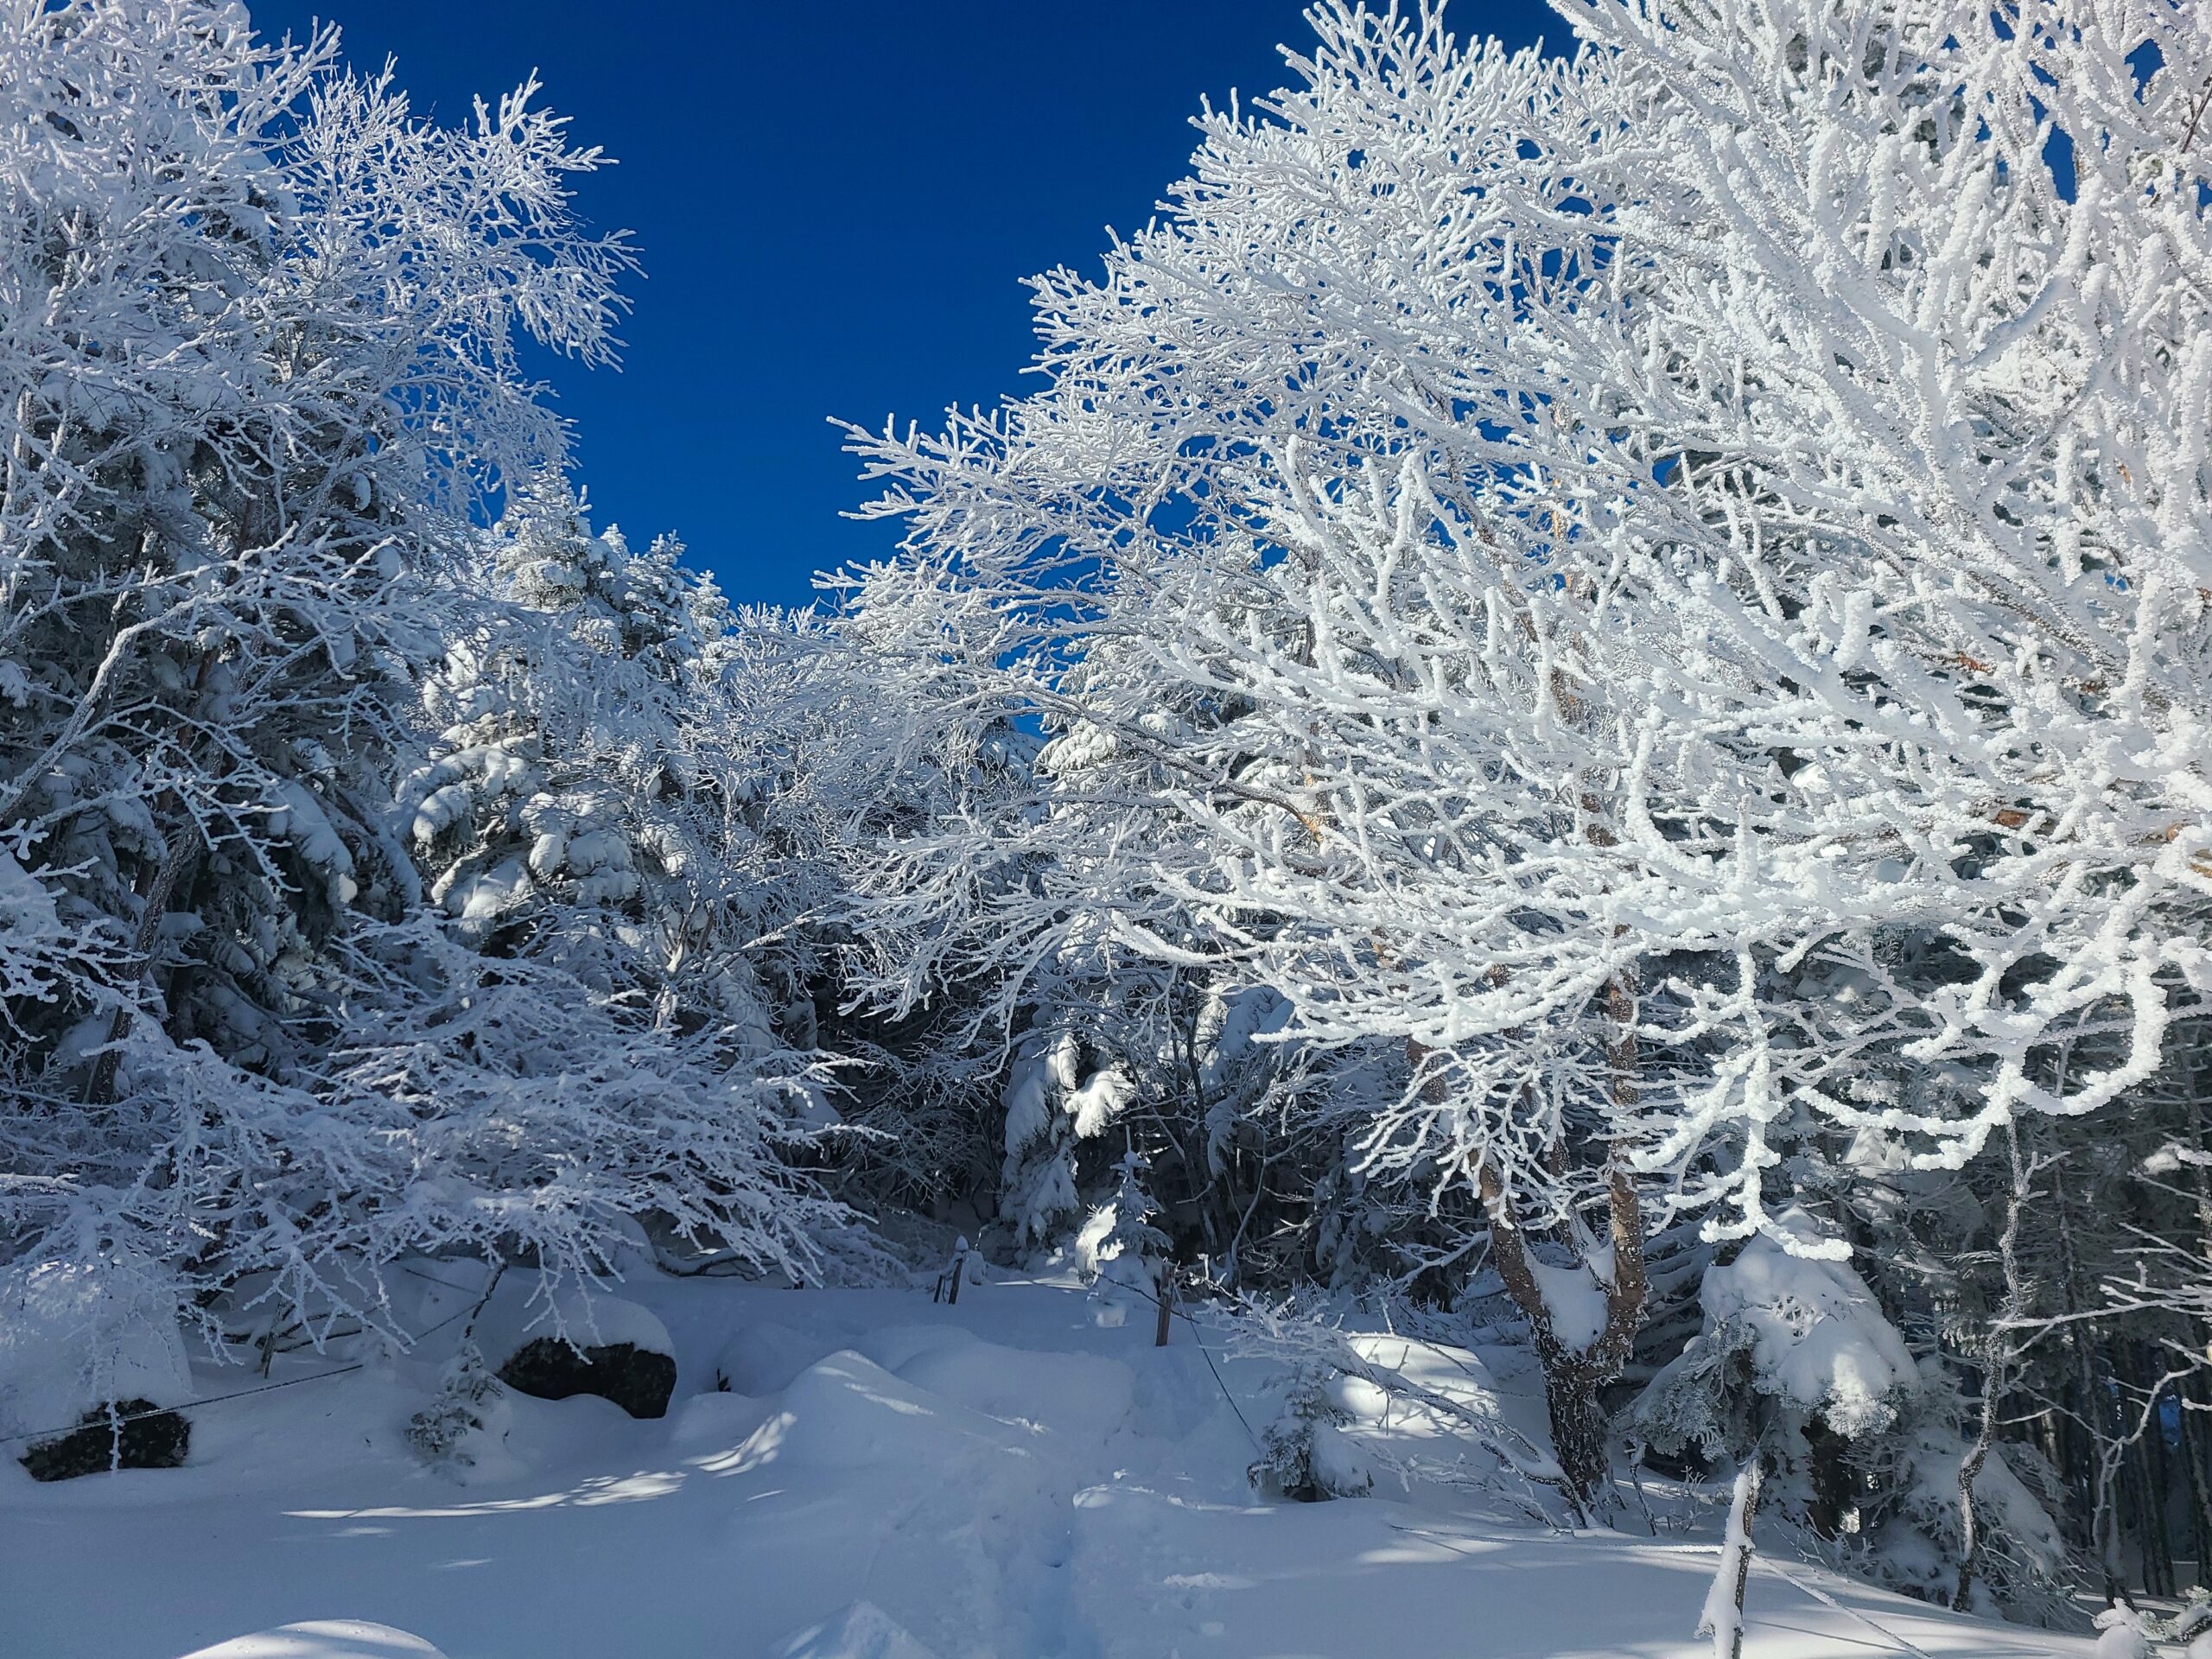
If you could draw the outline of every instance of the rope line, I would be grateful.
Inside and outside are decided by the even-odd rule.
[[[1141,1287],[1124,1283],[1119,1287],[1132,1290],[1158,1308],[1164,1306],[1171,1317],[1180,1319],[1190,1327],[1193,1338],[1221,1392],[1246,1432],[1255,1450],[1264,1452],[1265,1447],[1222,1376],[1204,1340],[1201,1328],[1194,1317],[1176,1305],[1164,1304]]]
[[[1769,1556],[1761,1556],[1754,1553],[1751,1558],[1758,1566],[1763,1566],[1790,1585],[1832,1610],[1843,1612],[1871,1628],[1914,1659],[1932,1659],[1927,1652],[1885,1626],[1867,1614],[1846,1604],[1812,1584],[1805,1582]]]
[[[108,1414],[93,1421],[84,1421],[0,1437],[0,1445],[50,1436],[72,1433],[88,1427],[118,1428],[123,1424],[322,1380],[365,1369],[365,1360],[315,1375],[292,1378],[163,1408],[124,1414]]]
[[[125,1414],[106,1414],[95,1421],[84,1421],[0,1437],[0,1445],[72,1433],[88,1427],[107,1427],[111,1432],[126,1423],[219,1403],[313,1382],[326,1380],[364,1369],[371,1362],[362,1361],[320,1373],[276,1382],[166,1407]],[[480,1300],[474,1307],[464,1307],[410,1338],[410,1347],[464,1317],[480,1311],[483,1304]],[[458,1292],[462,1288],[432,1278],[433,1282]],[[430,1279],[431,1275],[418,1274],[415,1276]]]
[[[1255,1449],[1264,1453],[1266,1448],[1225,1383],[1199,1332],[1196,1321],[1187,1315],[1181,1315],[1192,1327],[1193,1338],[1216,1382],[1245,1431]]]

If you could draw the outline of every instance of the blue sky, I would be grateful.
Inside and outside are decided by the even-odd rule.
[[[367,68],[392,55],[418,107],[457,121],[474,92],[497,93],[536,68],[579,143],[602,145],[620,165],[582,181],[578,198],[595,225],[632,230],[645,261],[621,373],[550,368],[598,523],[619,522],[636,542],[673,530],[737,600],[806,603],[814,569],[887,552],[894,532],[839,518],[867,493],[826,417],[931,419],[948,404],[991,404],[1023,390],[1032,346],[1022,276],[1061,264],[1094,272],[1108,226],[1138,226],[1189,157],[1200,94],[1266,92],[1286,79],[1276,43],[1308,40],[1300,0],[843,0],[626,4],[616,0],[289,0],[252,7],[264,33],[301,32],[319,15],[343,26],[348,58]],[[1565,25],[1528,0],[1453,0],[1457,31],[1563,39]]]

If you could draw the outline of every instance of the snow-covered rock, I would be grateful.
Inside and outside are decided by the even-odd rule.
[[[677,1375],[673,1343],[661,1319],[636,1301],[567,1286],[549,1289],[529,1276],[509,1274],[496,1290],[476,1323],[476,1344],[502,1382],[524,1394],[553,1400],[586,1393],[608,1399],[637,1419],[664,1416]]]
[[[531,1341],[547,1337],[565,1338],[583,1347],[626,1344],[643,1351],[674,1357],[675,1345],[664,1324],[652,1312],[637,1301],[569,1284],[556,1287],[546,1285],[537,1274],[508,1270],[475,1322],[477,1345],[495,1363]]]
[[[124,1262],[98,1268],[53,1262],[10,1278],[0,1296],[0,1421],[10,1433],[26,1433],[73,1421],[83,1411],[118,1398],[143,1397],[162,1406],[181,1405],[194,1397],[183,1341],[172,1304],[149,1274]]]

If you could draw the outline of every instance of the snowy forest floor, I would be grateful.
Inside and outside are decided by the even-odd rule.
[[[225,1659],[681,1659],[800,1655],[806,1659],[1233,1659],[1299,1656],[1695,1656],[1692,1632],[1714,1565],[1715,1517],[1688,1533],[1556,1535],[1490,1511],[1479,1495],[1424,1487],[1404,1497],[1303,1504],[1255,1502],[1245,1478],[1255,1446],[1187,1325],[1156,1350],[1149,1318],[1104,1328],[1072,1282],[1035,1279],[974,1285],[950,1308],[912,1291],[780,1290],[725,1281],[656,1280],[624,1287],[666,1324],[679,1357],[677,1395],[665,1420],[636,1421],[598,1397],[513,1401],[505,1444],[460,1483],[422,1468],[404,1438],[444,1357],[437,1353],[197,1410],[188,1465],[36,1485],[9,1459],[0,1471],[0,1652],[14,1659],[170,1659],[222,1642]],[[1882,1654],[2081,1658],[2088,1643],[1957,1618],[1789,1561],[1761,1564],[1751,1582],[1746,1659],[1872,1659]],[[1489,1387],[1516,1422],[1542,1422],[1531,1378],[1510,1373],[1510,1358],[1395,1345],[1388,1361],[1439,1386]],[[1269,1411],[1268,1366],[1223,1361],[1220,1372],[1256,1427]],[[226,1640],[300,1621],[328,1621],[318,1631],[232,1645]],[[276,1379],[331,1369],[311,1353],[277,1363]],[[421,1639],[345,1631],[340,1621],[372,1621]],[[201,1377],[207,1395],[241,1386],[235,1369]]]

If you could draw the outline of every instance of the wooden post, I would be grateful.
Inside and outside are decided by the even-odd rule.
[[[969,1248],[969,1242],[963,1235],[957,1238],[950,1268],[950,1281],[947,1300],[948,1305],[957,1305],[964,1273],[965,1258]]]
[[[1721,1558],[1696,1634],[1713,1637],[1713,1659],[1741,1659],[1744,1640],[1744,1613],[1747,1583],[1752,1559],[1751,1528],[1759,1499],[1762,1473],[1756,1450],[1736,1476]]]

